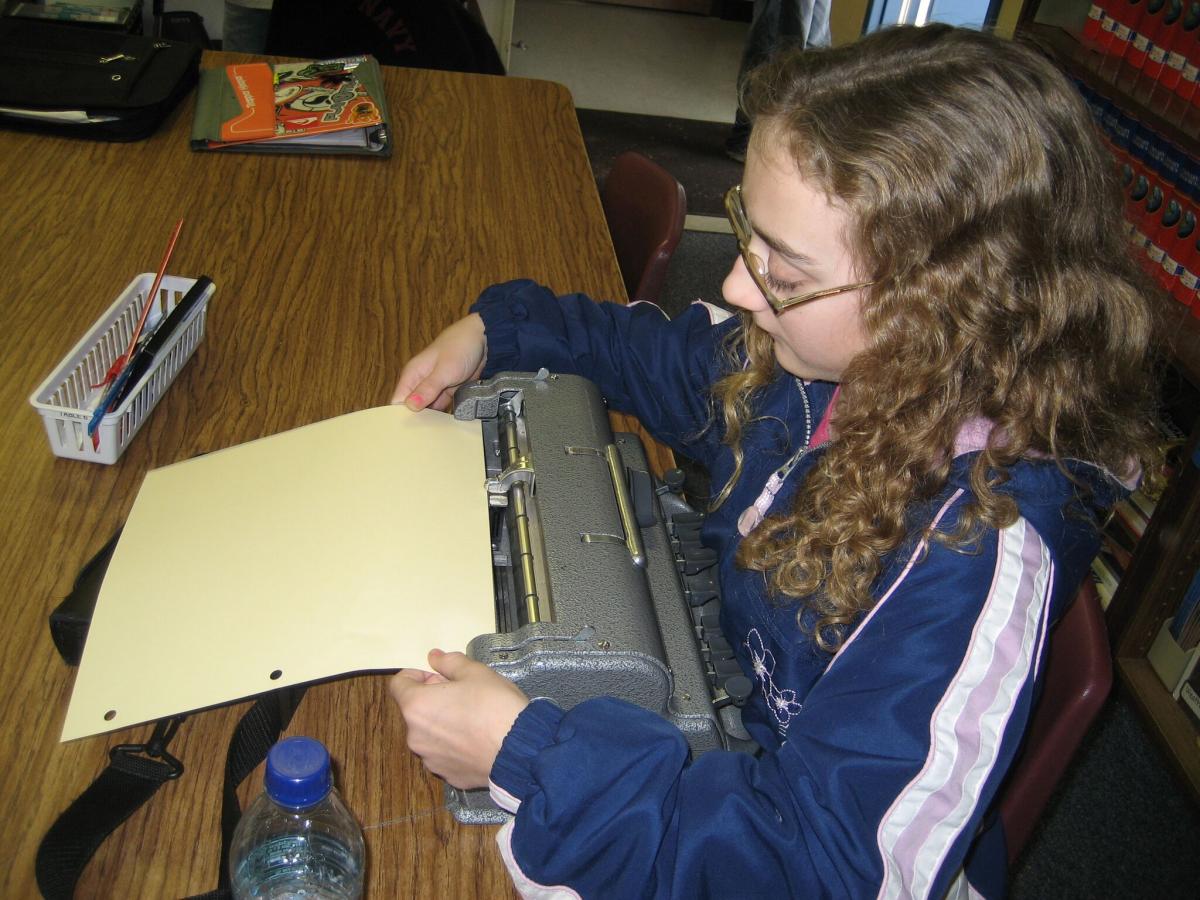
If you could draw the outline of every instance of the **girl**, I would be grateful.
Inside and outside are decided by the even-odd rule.
[[[986,814],[1019,747],[1038,690],[1047,632],[1073,597],[1098,547],[1098,517],[1155,461],[1151,312],[1126,240],[1114,171],[1080,98],[1053,66],[1030,49],[976,32],[933,26],[876,33],[849,47],[787,55],[756,71],[746,90],[754,126],[742,183],[726,199],[741,251],[722,288],[739,315],[726,321],[700,303],[670,323],[652,306],[599,304],[579,295],[558,298],[529,281],[497,286],[403,369],[394,402],[445,408],[458,384],[502,370],[549,369],[593,378],[614,408],[634,412],[656,437],[707,467],[718,491],[702,536],[721,558],[722,630],[757,687],[742,716],[762,753],[712,752],[690,762],[684,738],[656,715],[604,697],[567,710],[534,698],[461,654],[430,653],[431,673],[403,670],[391,683],[413,749],[435,773],[461,788],[489,784],[495,801],[516,815],[497,838],[518,886],[533,896],[885,897],[1004,892],[1004,837]]]

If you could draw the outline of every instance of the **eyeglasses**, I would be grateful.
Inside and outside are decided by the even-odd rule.
[[[795,306],[826,297],[838,295],[873,285],[875,281],[866,281],[820,290],[781,300],[773,292],[766,281],[768,270],[766,262],[749,248],[753,230],[743,207],[740,184],[732,187],[725,195],[724,202],[727,216],[733,229],[742,258],[752,278],[776,314]]]

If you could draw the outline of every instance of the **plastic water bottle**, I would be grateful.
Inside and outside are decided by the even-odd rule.
[[[324,900],[353,900],[362,894],[365,849],[361,829],[333,786],[328,751],[319,741],[306,737],[289,737],[275,744],[268,754],[263,792],[248,808],[235,828],[229,860],[232,892],[236,899],[251,898],[320,898]]]

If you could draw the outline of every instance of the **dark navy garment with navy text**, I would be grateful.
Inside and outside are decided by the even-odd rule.
[[[707,517],[702,538],[719,556],[723,632],[756,688],[742,715],[762,753],[712,751],[692,760],[684,736],[657,714],[604,697],[565,710],[536,699],[518,716],[491,771],[491,796],[514,815],[497,840],[518,889],[527,897],[786,898],[995,897],[1004,891],[1004,844],[986,813],[1019,746],[1039,685],[1049,629],[1073,597],[1099,545],[1092,504],[1111,504],[1124,488],[1092,465],[1070,465],[1076,484],[1051,461],[1022,460],[1002,489],[1016,499],[1021,517],[964,549],[920,538],[929,524],[950,531],[971,495],[967,469],[988,435],[986,422],[968,423],[959,439],[952,477],[940,495],[910,511],[914,538],[884,561],[873,609],[852,626],[835,654],[822,652],[797,620],[798,604],[771,597],[763,574],[738,568],[734,559],[748,510],[785,512],[821,453],[821,428],[837,385],[802,381],[783,372],[756,400],[757,419],[744,430],[745,468],[729,499]],[[529,280],[489,287],[473,307],[486,322],[488,375],[540,369],[593,379],[612,408],[635,415],[655,438],[707,467],[715,491],[726,482],[734,465],[710,400],[710,387],[729,365],[723,345],[737,321],[704,304],[695,304],[671,322],[654,305],[597,303],[581,295],[557,296]],[[807,438],[816,438],[772,495],[764,489]]]

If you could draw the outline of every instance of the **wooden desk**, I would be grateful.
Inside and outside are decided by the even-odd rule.
[[[0,504],[7,522],[0,550],[4,636],[0,713],[6,806],[0,838],[7,856],[0,896],[36,897],[33,865],[37,844],[54,819],[105,766],[110,745],[146,740],[149,726],[60,746],[58,739],[74,676],[49,641],[46,615],[69,590],[76,573],[123,521],[147,469],[387,401],[403,361],[462,313],[485,285],[516,277],[533,277],[556,289],[624,300],[621,280],[569,94],[551,83],[414,70],[384,70],[397,147],[391,160],[198,154],[187,150],[192,98],[150,140],[121,146],[0,132],[0,181],[4,186],[0,276],[0,453]],[[427,775],[404,746],[402,721],[386,696],[386,676],[362,676],[311,688],[288,731],[321,737],[335,758],[341,790],[367,830],[369,897],[506,897],[514,893],[493,846],[493,828],[459,826],[442,808],[441,783]],[[110,467],[53,458],[28,396],[136,273],[154,269],[178,217],[186,219],[170,272],[211,276],[217,284],[204,341],[117,465]],[[214,888],[219,854],[219,796],[225,751],[234,725],[248,703],[195,715],[169,748],[188,767],[102,845],[80,882],[79,897],[173,898]],[[206,67],[238,60],[232,54],[206,54]],[[243,786],[243,804],[262,782],[256,773]]]

